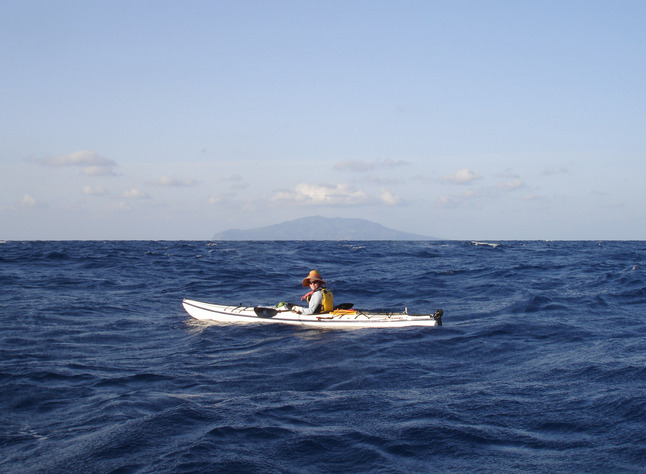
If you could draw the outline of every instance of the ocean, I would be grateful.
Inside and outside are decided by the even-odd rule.
[[[646,472],[646,242],[602,241],[505,241],[501,242],[433,241],[399,242],[299,241],[232,242],[226,241],[13,241],[0,243],[0,472],[94,473],[225,472],[279,473],[382,472]],[[276,324],[225,325],[192,320],[181,307],[183,297],[221,304],[273,305],[281,301],[298,302],[305,290],[300,283],[312,268],[320,270],[338,302],[352,302],[359,308],[427,313],[443,308],[443,327],[425,328],[323,330]]]

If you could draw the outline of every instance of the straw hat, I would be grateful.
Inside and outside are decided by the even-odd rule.
[[[323,281],[319,271],[317,270],[311,270],[308,276],[303,280],[302,285],[304,287],[308,287],[310,283],[310,281],[320,281],[323,285],[327,284]]]

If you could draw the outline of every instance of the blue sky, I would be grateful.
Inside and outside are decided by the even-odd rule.
[[[209,239],[216,232],[233,228],[252,228],[312,215],[364,218],[400,230],[449,239],[646,239],[646,1],[428,1],[268,1],[174,1],[0,0],[0,101],[0,239]]]

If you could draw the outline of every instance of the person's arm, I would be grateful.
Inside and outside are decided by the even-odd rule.
[[[307,315],[314,314],[321,303],[323,296],[321,291],[315,291],[310,298],[309,307],[302,310],[301,314]]]

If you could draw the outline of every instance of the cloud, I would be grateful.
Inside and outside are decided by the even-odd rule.
[[[340,206],[356,206],[378,204],[393,206],[398,205],[402,203],[402,198],[383,188],[379,196],[371,196],[362,191],[345,184],[341,184],[334,186],[314,185],[302,183],[296,186],[292,191],[277,191],[271,199],[274,203],[287,204],[319,205]]]
[[[547,199],[543,196],[538,195],[530,193],[523,196],[523,200],[528,201],[533,201],[543,200]]]
[[[47,157],[37,161],[52,166],[87,166],[91,165],[98,166],[113,166],[117,165],[114,161],[100,156],[95,152],[87,150],[81,150],[64,155],[60,155],[55,157]]]
[[[127,202],[123,201],[118,201],[120,202],[113,202],[107,205],[105,208],[106,211],[113,212],[129,211],[132,209],[131,208]]]
[[[130,199],[148,199],[150,196],[146,193],[135,188],[131,188],[131,189],[123,192],[121,197],[123,198]]]
[[[547,168],[543,170],[542,174],[546,176],[562,174],[566,174],[570,171],[566,168]]]
[[[382,186],[401,184],[403,180],[390,177],[386,178],[381,178],[377,176],[367,176],[361,178],[361,182],[366,183],[372,183],[378,185],[384,185]]]
[[[107,195],[108,191],[104,188],[103,187],[87,185],[83,187],[83,194],[88,195],[92,195],[96,196]]]
[[[401,204],[402,200],[399,196],[395,195],[389,191],[384,189],[381,194],[381,199],[383,203],[387,205],[392,205],[390,206]]]
[[[184,179],[172,178],[167,176],[163,176],[159,178],[150,183],[156,186],[173,187],[192,187],[200,183],[196,180],[190,179],[188,178]]]
[[[411,164],[403,160],[394,160],[386,159],[384,160],[367,161],[357,160],[350,160],[339,162],[335,165],[335,169],[340,171],[361,172],[373,171],[376,168],[404,166]]]
[[[24,194],[24,195],[22,199],[19,204],[20,207],[27,208],[34,207],[38,205],[39,203],[34,197],[29,194]]]
[[[89,166],[82,169],[81,173],[86,176],[118,176],[111,167],[105,166]]]
[[[211,205],[215,205],[222,204],[226,202],[226,198],[222,196],[211,196],[209,197],[208,198],[208,203]]]
[[[443,208],[453,208],[458,207],[458,201],[457,201],[453,198],[445,195],[441,195],[436,201],[437,206]]]
[[[243,181],[243,177],[238,174],[233,174],[225,178],[223,178],[224,180],[230,183],[230,187],[233,189],[240,190],[247,189],[249,186],[249,184]]]
[[[525,183],[520,179],[514,179],[512,180],[503,182],[499,182],[497,185],[498,189],[505,191],[513,191],[525,187]]]
[[[464,168],[457,171],[455,175],[449,176],[445,176],[443,179],[445,182],[455,184],[467,184],[473,181],[482,178],[473,172],[468,168]]]
[[[472,207],[481,203],[483,199],[491,198],[492,194],[491,189],[485,189],[479,190],[469,189],[463,193],[450,195],[441,195],[436,201],[436,206],[444,208],[460,208],[466,206]]]
[[[334,205],[349,206],[365,204],[369,201],[367,196],[362,190],[356,190],[349,186],[344,184],[340,184],[334,187],[330,186],[316,185],[301,183],[296,186],[293,191],[284,191],[276,193],[272,199],[275,202],[291,203],[311,205]]]
[[[497,177],[511,179],[517,178],[521,177],[510,169],[508,169],[504,171],[496,174]]]
[[[82,167],[82,174],[90,176],[102,175],[105,176],[114,175],[112,168],[117,165],[113,160],[101,156],[94,151],[86,150],[80,150],[68,154],[28,160],[43,165],[57,167],[64,167],[75,166]]]

